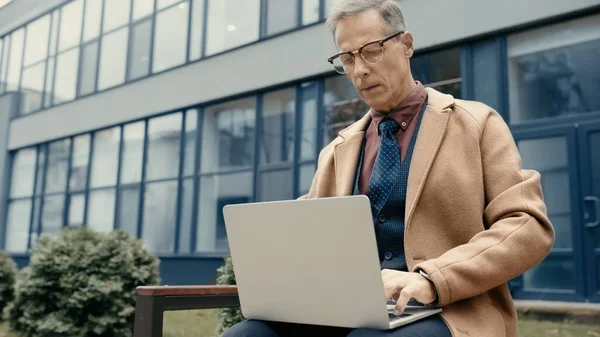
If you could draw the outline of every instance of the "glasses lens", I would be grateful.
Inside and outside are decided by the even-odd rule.
[[[351,56],[347,54],[342,54],[335,58],[333,62],[333,65],[336,71],[341,74],[345,74],[349,72],[353,69],[354,65],[354,58]]]
[[[383,57],[383,47],[378,43],[371,43],[373,44],[366,45],[362,50],[361,55],[365,62],[373,64],[377,63],[381,61]]]

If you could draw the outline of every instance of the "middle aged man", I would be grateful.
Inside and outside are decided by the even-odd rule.
[[[348,0],[342,2],[331,14],[327,22],[340,53],[327,60],[341,73],[347,74],[362,98],[372,108],[364,117],[344,130],[320,152],[316,174],[306,199],[364,193],[370,197],[385,290],[387,298],[397,300],[396,310],[401,313],[411,298],[425,305],[433,303],[443,307],[442,314],[390,331],[378,331],[367,329],[349,329],[245,320],[228,330],[225,336],[310,336],[513,337],[517,336],[517,317],[506,282],[539,263],[552,248],[555,233],[547,216],[538,172],[522,169],[520,155],[508,128],[499,114],[485,104],[457,99],[432,89],[426,89],[411,76],[409,61],[413,54],[413,35],[405,29],[404,19],[397,0]]]

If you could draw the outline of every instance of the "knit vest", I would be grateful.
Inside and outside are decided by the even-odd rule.
[[[408,178],[412,156],[420,125],[427,103],[426,99],[416,121],[416,126],[407,150],[401,164],[399,176],[386,202],[380,212],[376,214],[376,210],[372,207],[373,223],[375,228],[377,244],[381,266],[382,269],[392,269],[396,270],[407,271],[404,249],[405,214]],[[362,166],[364,147],[365,142],[363,139],[363,144],[357,169],[354,181],[354,195],[360,194],[358,186],[358,178],[360,174]]]

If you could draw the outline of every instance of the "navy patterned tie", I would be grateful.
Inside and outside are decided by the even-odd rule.
[[[395,137],[395,133],[399,130],[400,126],[396,121],[390,118],[384,118],[377,127],[381,136],[380,144],[378,152],[370,179],[369,186],[369,196],[372,207],[375,211],[373,215],[377,215],[381,210],[385,204],[390,193],[400,173],[400,150]]]

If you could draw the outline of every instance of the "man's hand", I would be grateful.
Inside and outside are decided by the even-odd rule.
[[[381,270],[386,300],[392,299],[396,301],[396,308],[394,312],[395,315],[399,315],[403,313],[410,299],[413,298],[423,304],[429,304],[435,301],[437,296],[434,284],[418,273],[412,272],[405,272],[386,269]]]

